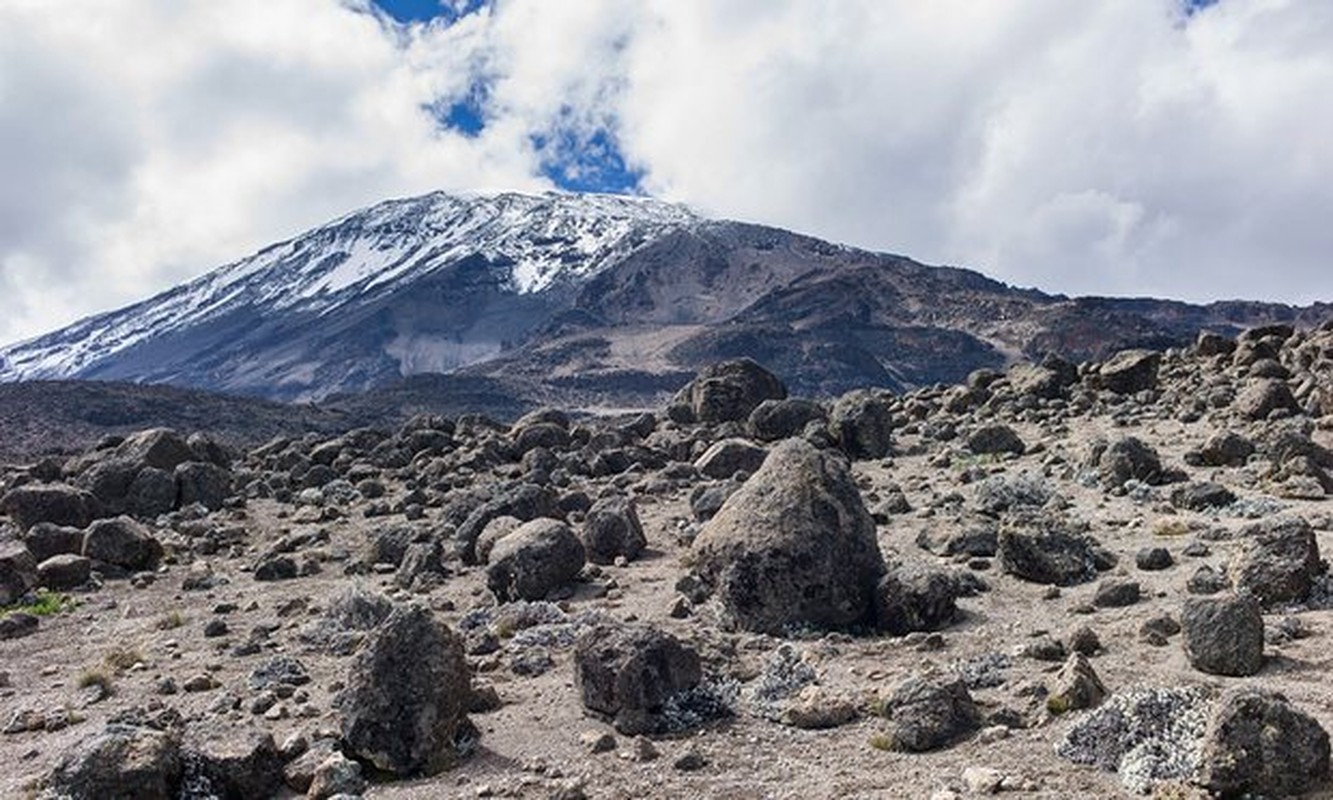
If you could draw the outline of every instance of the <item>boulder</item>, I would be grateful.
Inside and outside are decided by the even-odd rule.
[[[1236,342],[1232,339],[1217,333],[1208,331],[1200,331],[1194,346],[1194,351],[1197,356],[1203,357],[1230,356],[1236,350]]]
[[[1184,648],[1191,665],[1204,673],[1236,677],[1256,674],[1263,667],[1264,626],[1258,602],[1253,597],[1229,595],[1218,597],[1189,598],[1185,601],[1180,620],[1184,636]]]
[[[44,781],[45,787],[59,796],[105,800],[176,800],[183,772],[179,740],[174,735],[144,727],[110,724],[101,732],[85,738],[65,754]]]
[[[39,523],[20,535],[24,543],[39,562],[56,555],[65,554],[80,554],[83,546],[84,531],[77,528],[46,523]]]
[[[1234,432],[1227,431],[1212,435],[1199,450],[1200,463],[1205,466],[1243,466],[1255,451],[1255,446],[1248,438]]]
[[[1170,502],[1176,508],[1185,510],[1202,511],[1229,506],[1237,500],[1235,494],[1225,487],[1217,483],[1202,481],[1194,481],[1175,488],[1170,495]]]
[[[153,467],[146,467],[139,470],[129,487],[125,499],[125,508],[128,513],[141,517],[153,517],[170,512],[177,506],[178,498],[177,480],[172,473]]]
[[[1071,380],[1067,375],[1049,367],[1025,362],[1019,362],[1010,367],[1006,375],[1013,391],[1020,396],[1030,396],[1045,399],[1054,399],[1060,397],[1068,386],[1077,380],[1077,372],[1075,371]]]
[[[38,584],[38,564],[32,553],[22,543],[12,540],[0,540],[0,606],[10,605],[15,602]]]
[[[693,546],[700,575],[713,587],[726,613],[743,629],[780,634],[794,627],[839,628],[873,623],[876,588],[885,569],[872,520],[844,462],[836,454],[820,451],[802,439],[789,439],[777,445],[760,468],[703,527]]]
[[[750,359],[738,359],[711,365],[703,370],[674,397],[671,411],[673,418],[688,422],[714,423],[745,420],[763,400],[781,400],[786,398],[787,391],[780,379]]]
[[[114,458],[170,472],[180,464],[194,460],[195,456],[186,439],[170,429],[156,428],[133,434],[126,438],[114,451]]]
[[[766,400],[759,404],[750,414],[747,424],[748,431],[759,441],[772,442],[801,435],[810,422],[826,422],[828,414],[822,405],[811,400],[796,398],[789,398],[782,400]]]
[[[891,407],[882,394],[869,390],[854,390],[838,398],[835,402],[829,417],[829,433],[844,453],[853,459],[876,459],[888,455],[892,448],[893,421]]]
[[[91,559],[134,571],[152,569],[163,554],[162,546],[145,527],[129,517],[121,516],[111,519],[99,520],[91,524],[85,533],[82,554]]]
[[[1051,529],[1025,530],[1006,528],[1000,531],[997,542],[997,552],[1001,568],[1006,572],[1027,581],[1060,586],[1073,586],[1090,580],[1097,574],[1098,558],[1095,550],[1096,542],[1089,537]]]
[[[1161,484],[1163,476],[1162,463],[1156,450],[1135,436],[1126,436],[1102,448],[1094,449],[1094,461],[1103,489],[1113,489],[1121,487],[1130,479],[1149,484]]]
[[[187,781],[198,794],[192,796],[226,798],[256,798],[273,796],[282,782],[283,762],[271,733],[251,728],[233,729],[219,725],[190,727],[182,746]]]
[[[369,637],[349,668],[345,687],[334,703],[341,713],[341,732],[348,751],[376,768],[397,775],[434,774],[456,763],[463,740],[476,734],[464,715],[471,693],[471,677],[460,640],[420,605],[396,608]]]
[[[1151,350],[1133,349],[1119,352],[1102,364],[1097,374],[1097,384],[1100,388],[1120,394],[1135,394],[1142,391],[1154,389],[1157,385],[1158,371],[1161,360],[1161,353]]]
[[[497,542],[491,550],[487,578],[488,586],[500,602],[544,599],[552,592],[570,584],[584,567],[586,556],[583,544],[566,523],[554,519],[540,518],[525,523]]]
[[[1011,427],[1001,424],[991,424],[982,426],[973,431],[966,441],[966,446],[968,450],[977,455],[995,455],[1007,453],[1021,455],[1025,452],[1026,446],[1024,442]]]
[[[555,517],[558,513],[558,500],[553,491],[548,488],[525,482],[507,489],[494,498],[474,508],[459,525],[455,536],[464,562],[471,564],[478,563],[475,548],[476,540],[491,520],[501,516],[512,516],[524,522],[544,517]]]
[[[199,503],[212,510],[220,510],[232,492],[232,475],[227,470],[212,463],[192,461],[177,465],[173,475],[178,488],[179,504],[183,506]]]
[[[880,581],[876,590],[876,618],[879,629],[894,635],[904,635],[912,632],[938,630],[951,624],[958,615],[955,599],[959,596],[958,585],[949,572],[919,563],[905,563],[891,568]]]
[[[1254,595],[1265,607],[1304,601],[1309,595],[1323,569],[1315,533],[1306,520],[1296,517],[1282,520],[1269,520],[1247,527],[1243,532],[1244,545],[1233,557],[1228,571],[1235,591]]]
[[[1256,378],[1248,381],[1243,389],[1237,394],[1233,404],[1234,410],[1240,415],[1251,420],[1266,420],[1274,411],[1284,411],[1290,413],[1298,413],[1301,407],[1284,381],[1268,378]]]
[[[83,585],[89,581],[91,575],[92,563],[90,559],[79,555],[63,554],[53,556],[37,564],[37,583],[46,588],[59,591],[73,589]]]
[[[647,624],[600,624],[582,633],[577,640],[574,656],[575,682],[585,708],[612,720],[617,730],[626,735],[663,732],[669,722],[663,718],[664,706],[669,699],[698,685],[702,677],[701,661],[695,651],[669,635]]]
[[[1330,758],[1329,735],[1316,720],[1291,706],[1284,695],[1260,687],[1240,686],[1224,692],[1210,718],[1204,737],[1198,783],[1218,797],[1289,797],[1303,794],[1324,784],[1328,777]]]
[[[884,704],[884,714],[892,720],[888,733],[892,747],[897,750],[912,752],[925,752],[945,747],[978,727],[981,716],[962,678],[913,677],[898,685]]]
[[[103,505],[91,493],[63,484],[22,485],[0,496],[0,512],[8,514],[21,530],[26,530],[37,524],[44,522],[84,529],[94,520],[104,515]]]
[[[1055,677],[1047,701],[1047,708],[1055,713],[1091,708],[1101,703],[1107,693],[1105,687],[1085,655],[1075,652],[1069,656]]]
[[[474,549],[477,560],[480,564],[489,564],[490,555],[496,543],[511,533],[523,524],[522,520],[509,516],[498,516],[488,522],[479,535],[474,545]]]
[[[626,497],[611,497],[598,500],[587,513],[581,532],[581,537],[588,560],[597,564],[611,564],[619,557],[631,560],[639,556],[646,546],[647,542],[637,511],[635,501]]]
[[[738,472],[751,473],[759,469],[767,455],[767,450],[741,438],[729,438],[714,443],[695,461],[694,466],[702,474],[713,479],[723,479],[731,477]]]

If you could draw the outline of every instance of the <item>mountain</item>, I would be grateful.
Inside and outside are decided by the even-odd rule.
[[[972,370],[1053,352],[1074,359],[1098,358],[1124,346],[1185,344],[1201,327],[1227,332],[1272,321],[1311,324],[1331,315],[1333,307],[1236,302],[1202,306],[1150,299],[1071,298],[1011,287],[970,270],[925,266],[905,257],[868,252],[765,226],[706,219],[681,206],[644,198],[573,194],[465,196],[433,194],[374,205],[132,306],[86,319],[56,332],[0,349],[0,381],[73,378],[170,384],[284,400],[315,400],[402,385],[422,391],[410,376],[438,372],[541,400],[574,404],[633,405],[672,391],[701,365],[727,357],[752,356],[781,374],[798,394],[830,394],[866,384],[897,389],[960,379]]]

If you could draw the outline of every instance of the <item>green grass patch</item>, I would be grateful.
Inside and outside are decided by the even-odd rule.
[[[14,604],[0,607],[0,616],[6,616],[13,613],[25,613],[40,617],[45,616],[51,616],[74,608],[77,604],[65,594],[52,592],[40,588],[31,602]]]

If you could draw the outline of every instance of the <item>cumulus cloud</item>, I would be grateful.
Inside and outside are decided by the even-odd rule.
[[[1222,0],[1190,15],[1183,0],[936,0],[635,0],[502,0],[474,14],[475,3],[450,2],[447,17],[430,24],[394,25],[362,0],[182,0],[63,4],[11,0],[0,8],[0,340],[35,333],[88,312],[133,300],[363,204],[432,189],[540,189],[596,171],[575,152],[580,144],[610,149],[646,191],[722,216],[765,222],[931,262],[968,265],[1010,282],[1066,293],[1155,294],[1194,300],[1245,297],[1303,302],[1332,298],[1333,113],[1322,99],[1333,95],[1333,6],[1313,0]],[[442,128],[439,112],[465,99],[474,130]]]

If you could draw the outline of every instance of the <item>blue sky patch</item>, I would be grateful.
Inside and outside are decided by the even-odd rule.
[[[400,23],[423,22],[439,18],[451,23],[485,8],[490,0],[372,0],[375,4]]]
[[[567,191],[630,194],[638,194],[643,171],[627,165],[614,135],[606,129],[600,129],[586,136],[569,129],[561,129],[548,134],[535,134],[530,137],[531,142],[541,159],[541,172],[560,188]]]

